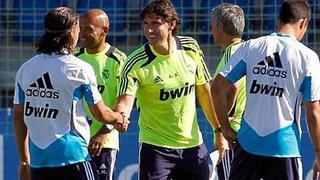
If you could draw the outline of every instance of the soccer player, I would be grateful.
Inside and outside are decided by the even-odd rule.
[[[214,78],[220,72],[229,60],[232,55],[239,47],[241,43],[241,37],[242,37],[245,24],[244,14],[242,9],[238,5],[226,3],[224,3],[212,9],[211,18],[212,34],[214,38],[214,42],[223,49],[223,54],[218,65],[216,71],[215,69]],[[245,76],[238,81],[237,80],[236,85],[227,95],[227,105],[228,117],[230,125],[233,130],[238,131],[240,127],[240,123],[242,115],[244,111],[245,103],[246,99],[245,88]],[[217,166],[217,170],[218,176],[220,180],[224,179],[228,179],[230,171],[230,165],[232,160],[233,154],[232,150],[228,150],[226,154],[222,160]],[[212,99],[218,98],[216,93],[212,91]],[[215,136],[222,136],[221,131],[216,131]],[[220,153],[221,157],[225,154]]]
[[[125,130],[127,121],[120,113],[115,113],[109,108],[105,106],[98,91],[94,72],[91,66],[72,55],[74,49],[78,40],[79,28],[79,15],[71,9],[64,7],[60,7],[49,11],[45,18],[44,22],[45,32],[36,47],[39,54],[34,56],[20,67],[16,76],[14,103],[14,122],[15,132],[20,159],[19,172],[19,179],[30,178],[30,170],[32,179],[47,179],[84,180],[98,178],[95,169],[92,165],[88,151],[88,145],[90,137],[89,125],[83,105],[83,99],[87,102],[93,115],[103,123],[112,123],[120,130]]]
[[[301,136],[300,128],[301,102],[304,101],[308,126],[316,156],[313,167],[315,176],[320,171],[320,109],[319,105],[320,93],[320,65],[318,55],[306,46],[299,42],[305,34],[310,17],[310,7],[306,1],[296,0],[282,2],[278,19],[277,33],[244,42],[233,55],[226,66],[215,79],[212,88],[217,94],[214,99],[215,107],[222,129],[225,138],[237,146],[231,166],[230,179],[243,179],[247,180],[254,179],[302,179],[300,146]],[[228,116],[227,95],[237,81],[246,74],[246,88],[247,100],[245,110],[238,133],[230,127]]]
[[[143,24],[144,34],[148,42],[133,52],[127,59],[121,74],[119,92],[119,101],[116,110],[123,113],[128,117],[132,109],[134,98],[137,97],[137,104],[140,113],[139,122],[140,131],[139,134],[140,150],[139,155],[139,176],[140,180],[155,179],[209,179],[208,154],[197,122],[196,105],[196,98],[197,98],[207,118],[215,129],[220,126],[215,119],[215,115],[211,98],[209,82],[211,79],[204,61],[202,52],[196,40],[190,37],[182,36],[177,36],[181,22],[173,5],[167,0],[156,0],[149,3],[143,10],[140,15]]]
[[[116,95],[119,82],[120,70],[126,57],[126,55],[118,49],[105,42],[109,31],[109,19],[106,13],[99,9],[91,9],[80,17],[80,40],[82,48],[76,56],[85,61],[91,65],[96,73],[98,88],[102,96],[104,103],[109,107],[114,108],[117,101]],[[91,138],[89,146],[89,151],[93,161],[96,165],[100,180],[112,180],[113,178],[115,164],[117,153],[119,149],[119,132],[111,125],[105,125],[94,118],[90,112],[88,106],[86,106],[86,111],[87,113],[93,121],[91,128]]]

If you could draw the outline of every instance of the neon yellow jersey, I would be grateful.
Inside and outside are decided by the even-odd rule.
[[[146,44],[134,51],[128,58],[123,68],[120,80],[119,95],[126,94],[136,96],[137,100],[137,104],[140,113],[139,122],[140,131],[139,136],[139,141],[157,146],[171,148],[186,148],[198,146],[203,143],[202,136],[197,123],[195,85],[202,85],[209,82],[211,78],[203,59],[203,55],[196,40],[189,37],[184,37],[180,36],[175,38],[177,47],[170,55],[162,55],[156,52],[150,44]]]
[[[239,86],[237,93],[236,101],[229,115],[230,124],[232,128],[237,132],[240,128],[240,124],[242,116],[244,112],[246,99],[246,82],[245,77],[242,77],[237,83]],[[235,42],[227,47],[224,51],[219,63],[214,74],[214,77],[216,77],[218,73],[222,70],[229,60],[233,54],[239,47],[242,44],[239,42]]]
[[[98,85],[99,92],[101,93],[104,103],[109,107],[113,109],[117,102],[117,89],[119,82],[120,71],[123,64],[126,58],[125,54],[113,46],[108,46],[111,48],[106,48],[102,51],[98,53],[94,54],[90,54],[86,52],[86,49],[80,49],[80,53],[77,53],[77,57],[83,60],[91,65],[95,71]],[[119,133],[115,129],[108,133],[106,141],[103,145],[103,147],[108,148],[119,149]],[[86,103],[85,109],[88,115],[93,121],[91,127],[90,132],[91,130],[91,136],[95,135],[99,131],[103,124],[95,119],[91,113]]]

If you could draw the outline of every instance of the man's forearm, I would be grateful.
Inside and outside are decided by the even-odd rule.
[[[220,125],[223,129],[227,129],[230,128],[229,120],[228,118],[227,99],[227,92],[221,88],[219,87],[221,86],[220,84],[216,84],[214,83],[211,88],[212,99],[216,114]]]
[[[320,109],[319,102],[313,102],[311,103],[306,103],[306,108],[307,122],[310,136],[312,140],[315,152],[319,154],[320,154]]]
[[[207,119],[213,128],[214,130],[220,127],[214,108],[211,96],[210,88],[209,84],[205,84],[205,85],[196,86],[196,92],[197,98],[202,109]]]
[[[130,95],[121,95],[119,98],[118,102],[115,108],[116,113],[117,112],[119,112],[123,113],[124,116],[128,119],[129,119],[133,106],[134,101],[134,97]]]
[[[28,144],[28,131],[23,119],[23,114],[24,108],[23,110],[23,105],[14,105],[14,126],[15,134],[20,161],[29,163],[30,159]]]

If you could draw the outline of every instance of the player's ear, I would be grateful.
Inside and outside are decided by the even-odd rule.
[[[224,32],[224,26],[222,22],[218,22],[217,25],[217,26],[220,30]]]
[[[299,28],[302,29],[306,29],[308,25],[309,20],[306,18],[304,19],[302,19],[299,25]]]
[[[169,29],[172,30],[176,27],[176,20],[169,22]]]
[[[102,27],[103,30],[106,35],[108,35],[109,31],[109,27],[107,26]]]

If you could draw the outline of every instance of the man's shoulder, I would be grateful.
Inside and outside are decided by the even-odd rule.
[[[146,48],[146,46],[149,46],[149,44],[143,44],[145,45],[141,46],[133,51],[128,57],[127,60],[126,64],[136,62],[143,60],[148,59],[148,54]]]
[[[181,49],[187,51],[191,51],[196,52],[200,51],[200,48],[198,43],[194,38],[187,36],[177,36],[176,39],[178,45],[178,49]],[[180,46],[182,47],[179,47]]]
[[[117,48],[113,46],[110,46],[109,50],[104,54],[109,58],[110,58],[116,62],[117,64],[121,64],[125,61],[127,57],[126,54]]]
[[[80,58],[73,55],[69,55],[69,59],[66,61],[65,61],[67,65],[68,63],[68,67],[72,69],[73,68],[84,69],[84,70],[89,68],[90,69],[93,67],[87,62],[80,59]]]

